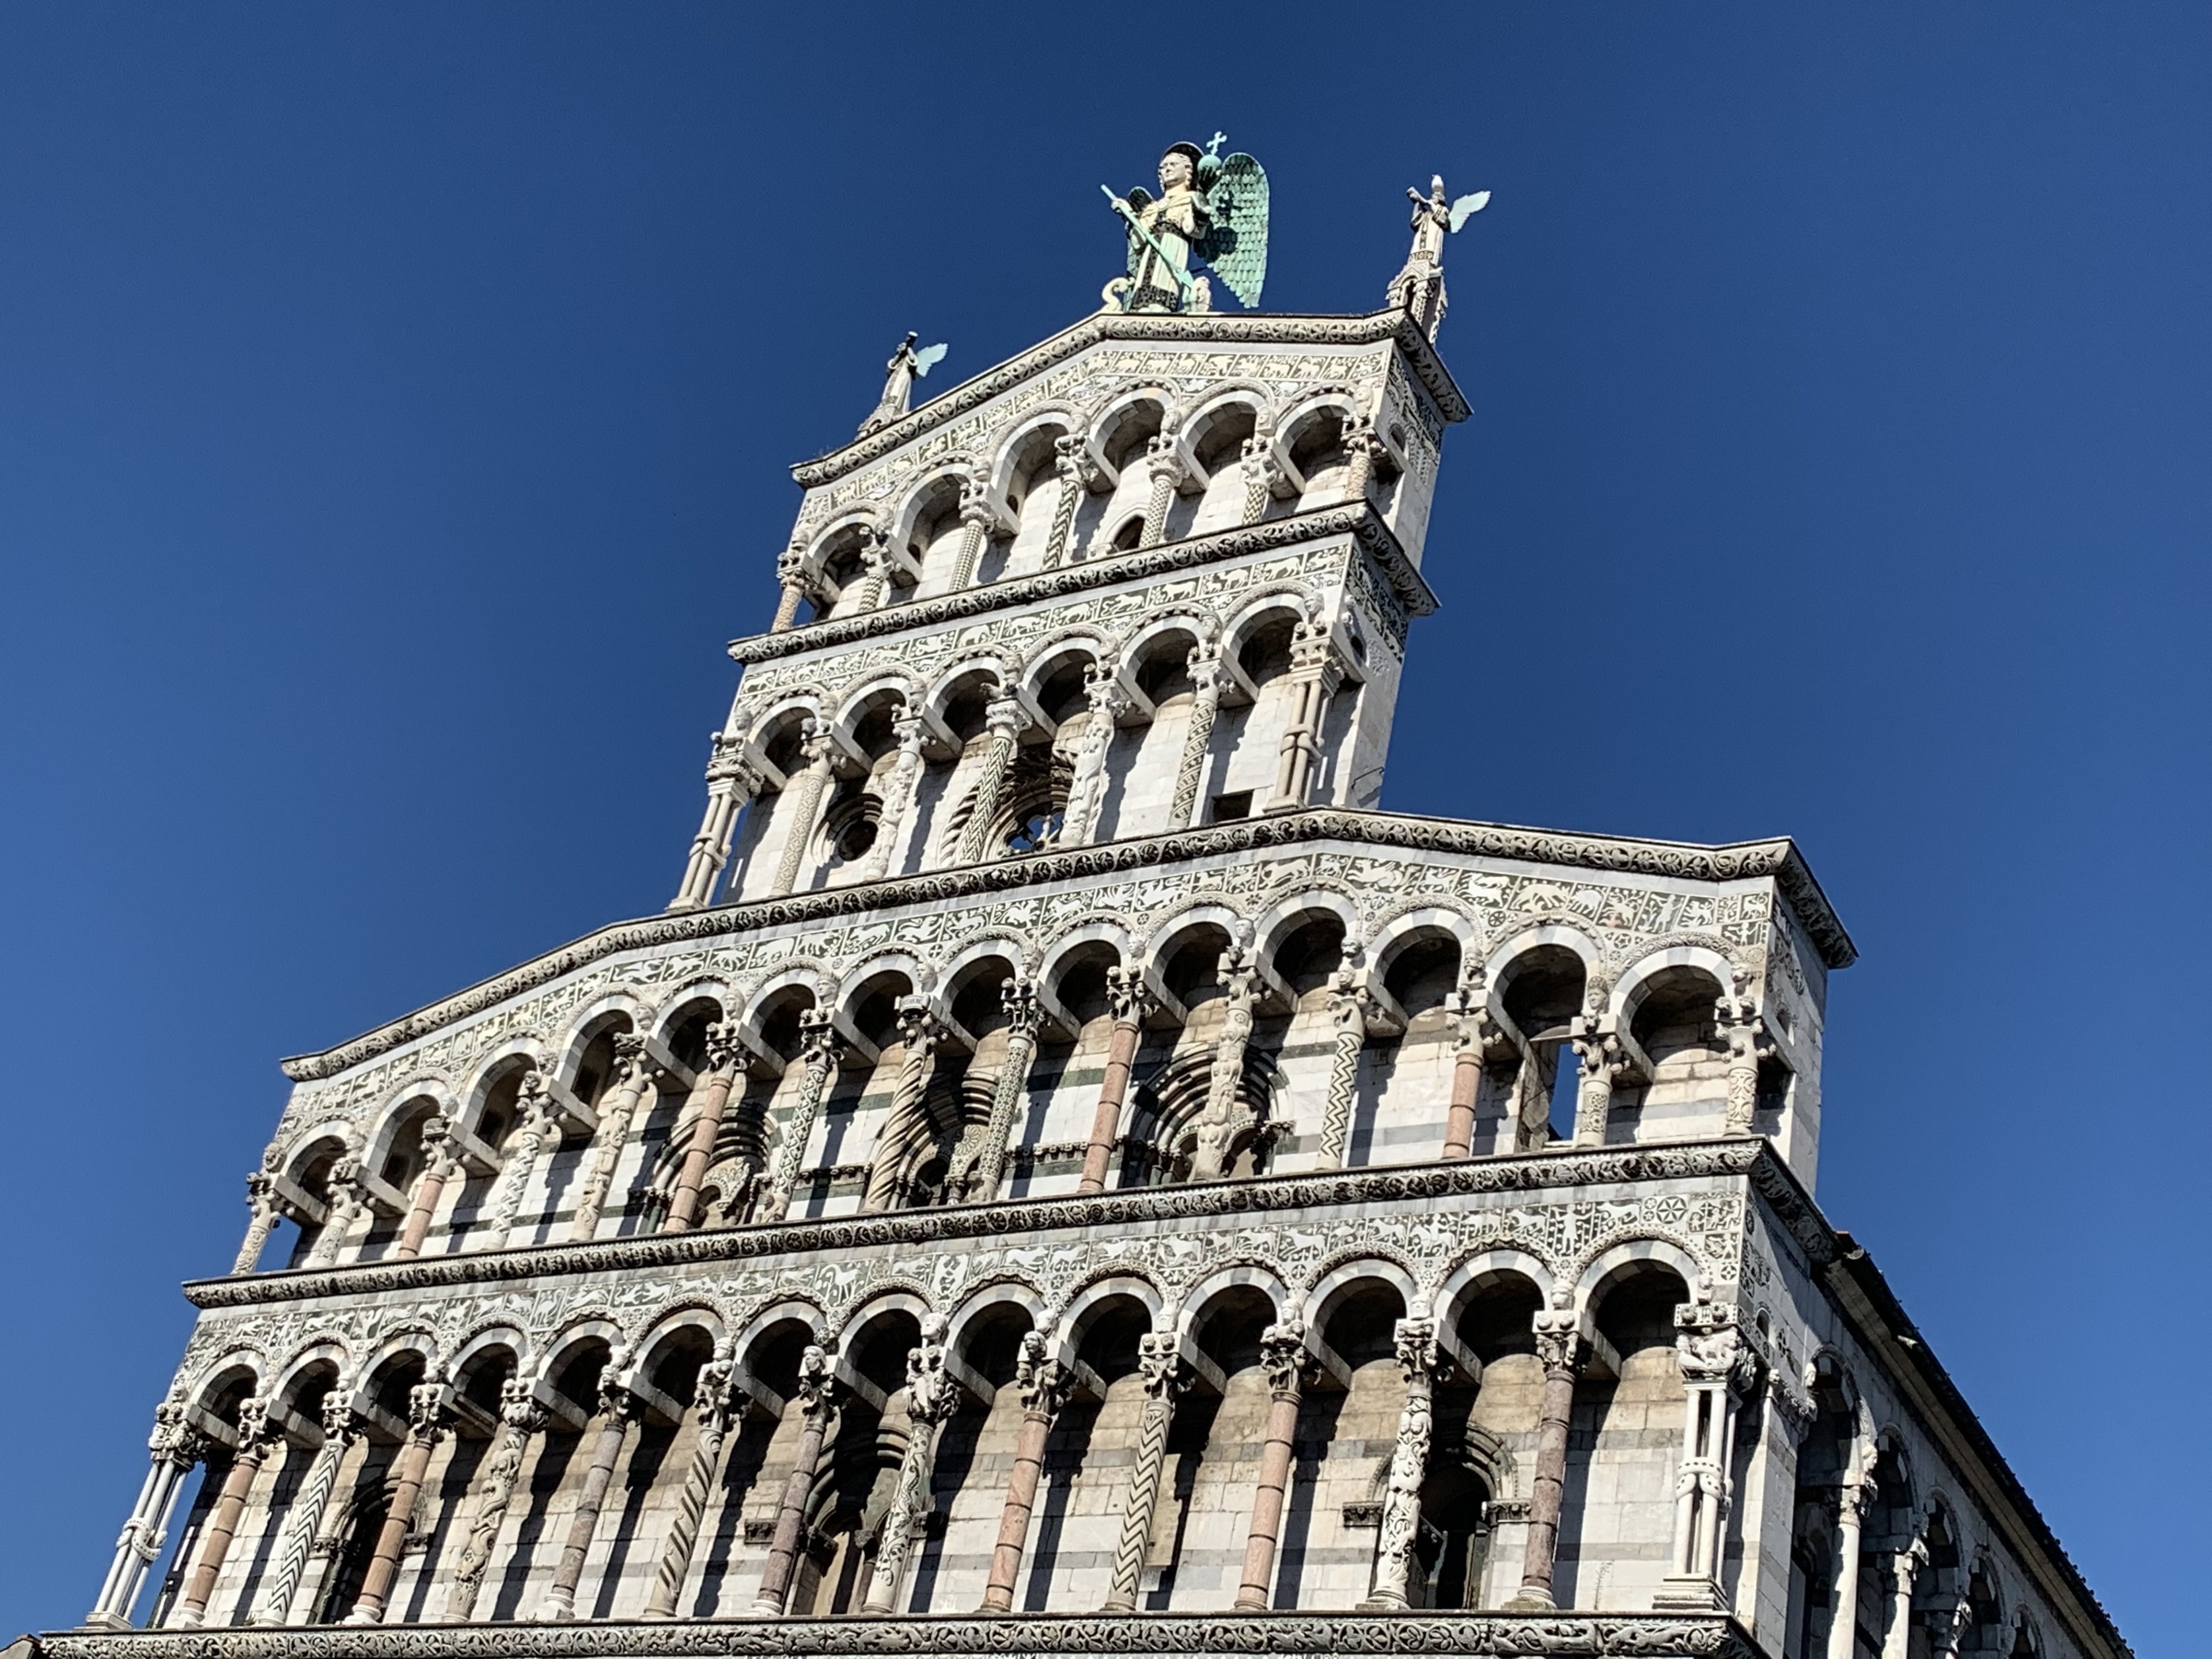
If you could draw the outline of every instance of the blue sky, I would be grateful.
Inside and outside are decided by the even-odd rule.
[[[1497,192],[1450,252],[1453,310],[1440,343],[1477,413],[1450,434],[1427,569],[1445,608],[1416,629],[1384,803],[1391,809],[1705,841],[1796,835],[1864,953],[1832,986],[1821,1201],[1875,1256],[2140,1653],[2185,1651],[2207,1547],[2206,1320],[2191,1200],[2207,1154],[2205,772],[2212,13],[2202,6],[1555,4],[1162,9],[13,4],[0,10],[0,893],[14,1183],[0,1218],[9,1363],[0,1374],[0,1626],[57,1626],[82,1616],[141,1474],[144,1431],[190,1322],[175,1282],[226,1267],[246,1219],[240,1189],[283,1100],[276,1056],[327,1044],[671,893],[697,817],[705,744],[732,685],[722,641],[765,624],[796,493],[785,468],[849,436],[905,330],[952,344],[932,389],[977,372],[1084,314],[1121,255],[1097,186],[1139,181],[1166,141],[1225,129],[1273,178],[1271,309],[1370,309],[1403,255],[1407,184]]]

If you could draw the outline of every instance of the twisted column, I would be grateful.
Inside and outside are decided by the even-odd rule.
[[[1177,488],[1189,477],[1188,471],[1174,452],[1174,438],[1163,433],[1148,440],[1146,460],[1150,476],[1150,489],[1139,547],[1150,547],[1163,542],[1169,508]]]
[[[1331,998],[1330,1009],[1334,1031],[1331,1074],[1326,1099],[1318,1159],[1321,1168],[1340,1168],[1344,1166],[1356,1101],[1358,1066],[1366,1036],[1366,995],[1351,984],[1349,972],[1340,973]]]
[[[302,1266],[307,1268],[322,1268],[332,1266],[357,1218],[367,1206],[366,1194],[359,1182],[361,1166],[356,1158],[343,1156],[333,1164],[326,1181],[325,1212],[321,1228]]]
[[[1138,1360],[1146,1399],[1120,1532],[1115,1551],[1109,1595],[1102,1611],[1133,1612],[1148,1547],[1176,1396],[1188,1383],[1175,1334],[1171,1333],[1148,1333],[1139,1339]]]
[[[285,1625],[322,1524],[345,1452],[359,1425],[351,1405],[352,1381],[342,1374],[324,1396],[320,1410],[323,1440],[286,1515],[272,1572],[263,1589],[260,1605],[250,1621],[256,1626]]]
[[[902,999],[896,1015],[902,1059],[883,1130],[878,1135],[862,1203],[863,1212],[879,1212],[892,1207],[898,1199],[896,1164],[884,1156],[885,1142],[913,1121],[921,1109],[934,1068],[935,1048],[941,1029],[923,999]]]
[[[647,1620],[672,1618],[688,1575],[700,1528],[719,1468],[732,1415],[733,1363],[720,1349],[702,1369],[694,1390],[693,1407],[696,1429],[695,1449],[658,1566],[655,1584],[642,1613]]]
[[[477,1483],[474,1516],[459,1559],[448,1595],[447,1617],[449,1621],[465,1622],[471,1620],[532,1439],[544,1428],[547,1413],[534,1397],[532,1385],[525,1379],[512,1376],[501,1383],[500,1414],[502,1425],[500,1440],[483,1468]]]
[[[787,819],[769,896],[780,896],[790,894],[797,884],[809,841],[818,817],[822,798],[830,779],[830,732],[824,723],[809,720],[800,748],[805,765],[787,791],[789,798],[781,816]]]
[[[1923,1540],[1916,1539],[1906,1547],[1893,1555],[1889,1565],[1893,1583],[1893,1607],[1882,1648],[1882,1659],[1908,1659],[1915,1584],[1919,1571],[1929,1561],[1929,1553]]]
[[[1261,1361],[1269,1383],[1270,1404],[1239,1589],[1233,1607],[1238,1611],[1264,1611],[1268,1606],[1296,1431],[1309,1361],[1304,1323],[1292,1316],[1267,1327],[1261,1339]]]
[[[1107,785],[1106,760],[1117,723],[1133,702],[1109,672],[1102,672],[1096,665],[1087,671],[1085,691],[1089,714],[1076,750],[1069,795],[1058,844],[1071,848],[1089,845],[1092,841]]]
[[[908,1437],[890,1504],[881,1523],[874,1570],[861,1612],[882,1615],[896,1610],[915,1539],[919,1535],[931,1505],[931,1476],[938,1429],[957,1406],[956,1387],[944,1369],[945,1321],[933,1312],[922,1318],[919,1344],[907,1354]]]
[[[1364,1606],[1371,1608],[1401,1608],[1409,1605],[1408,1589],[1420,1522],[1420,1494],[1431,1441],[1433,1381],[1438,1358],[1434,1321],[1427,1319],[1403,1319],[1395,1327],[1396,1355],[1406,1378],[1407,1392],[1387,1476],[1373,1587]]]
[[[1018,747],[1020,734],[1028,724],[1027,715],[1015,697],[1003,695],[992,702],[986,712],[989,738],[969,817],[963,828],[957,854],[958,863],[974,863],[981,860],[993,836],[1008,772]]]
[[[1188,665],[1195,693],[1183,744],[1168,827],[1176,831],[1192,827],[1201,807],[1200,793],[1210,756],[1211,740],[1218,714],[1224,669],[1218,658],[1202,654],[1202,648],[1193,649]]]
[[[603,1419],[553,1579],[539,1617],[547,1623],[574,1620],[577,1592],[616,1466],[637,1406],[636,1398],[617,1380],[616,1373],[623,1356],[614,1354],[605,1363],[599,1385]]]
[[[1535,1344],[1544,1372],[1522,1585],[1506,1605],[1512,1611],[1544,1610],[1554,1607],[1552,1588],[1564,1489],[1568,1437],[1576,1377],[1582,1360],[1582,1344],[1576,1315],[1570,1310],[1540,1310],[1533,1316]]]
[[[459,1160],[453,1146],[450,1122],[441,1115],[433,1115],[423,1125],[421,1144],[426,1161],[392,1252],[394,1260],[417,1258],[448,1180],[459,1169]]]
[[[1483,1006],[1483,992],[1478,984],[1458,991],[1453,1076],[1441,1156],[1447,1160],[1465,1158],[1471,1154],[1477,1102],[1482,1074],[1488,1019]]]
[[[501,1248],[514,1245],[520,1206],[538,1160],[551,1130],[555,1110],[545,1079],[534,1067],[523,1078],[518,1092],[516,1131],[509,1143],[501,1174],[486,1206],[485,1234]]]
[[[826,1355],[821,1346],[808,1346],[802,1355],[798,1378],[798,1400],[802,1416],[802,1432],[781,1497],[768,1559],[751,1610],[757,1617],[781,1615],[804,1530],[805,1504],[812,1486],[833,1405],[833,1383]]]
[[[951,591],[964,590],[973,584],[978,563],[990,529],[998,516],[988,502],[984,487],[973,482],[963,488],[959,512],[963,529],[958,547]]]
[[[1049,1355],[1044,1335],[1033,1330],[1024,1335],[1017,1359],[1016,1380],[1024,1413],[981,1612],[1011,1612],[1014,1589],[1024,1553],[1047,1442],[1054,1421],[1069,1395],[1072,1376]]]
[[[120,1534],[111,1565],[85,1625],[91,1628],[126,1629],[146,1572],[160,1555],[181,1481],[205,1453],[203,1437],[186,1426],[185,1404],[180,1395],[173,1395],[156,1408],[155,1425],[149,1440],[149,1467],[137,1498]]]
[[[1720,1581],[1722,1545],[1732,1494],[1731,1470],[1737,1398],[1753,1381],[1753,1360],[1728,1309],[1690,1303],[1676,1309],[1677,1355],[1685,1389],[1683,1447],[1678,1467],[1675,1514],[1668,1576],[1655,1599],[1655,1607],[1726,1612]]]
[[[865,532],[866,538],[860,550],[861,574],[852,592],[848,614],[863,614],[881,608],[890,562],[888,540],[884,532],[872,528]]]
[[[801,1090],[777,1152],[769,1182],[757,1207],[754,1219],[763,1223],[783,1220],[799,1178],[808,1143],[823,1098],[844,1046],[827,1012],[817,1008],[799,1015],[804,1071]]]
[[[1578,1146],[1598,1146],[1603,1143],[1613,1089],[1626,1058],[1617,1034],[1595,1030],[1593,1019],[1584,1016],[1576,1021],[1577,1032],[1571,1039],[1579,1069],[1572,1144]]]
[[[598,1107],[598,1121],[572,1219],[570,1242],[588,1243],[595,1237],[602,1217],[603,1208],[628,1140],[630,1127],[648,1083],[644,1035],[635,1030],[620,1033],[613,1038],[614,1070],[611,1085],[603,1095]]]
[[[705,1176],[710,1164],[744,1054],[733,1023],[715,1022],[706,1030],[706,1070],[696,1081],[698,1101],[662,1232],[689,1231],[696,1225]]]
[[[238,1407],[238,1444],[200,1542],[198,1553],[172,1623],[183,1627],[198,1627],[202,1623],[253,1485],[265,1459],[270,1437],[268,1401],[250,1396]]]
[[[1076,513],[1096,471],[1083,453],[1083,440],[1079,435],[1066,434],[1055,439],[1055,466],[1060,483],[1040,568],[1048,569],[1057,568],[1065,561]]]
[[[778,556],[776,568],[780,589],[779,602],[770,631],[776,633],[788,630],[794,625],[800,604],[809,597],[809,586],[804,570],[802,549],[794,545]]]
[[[250,1273],[256,1269],[262,1252],[283,1211],[275,1194],[274,1173],[266,1167],[247,1176],[247,1200],[250,1210],[250,1224],[231,1270],[234,1274]]]
[[[410,1389],[409,1398],[409,1432],[395,1461],[392,1496],[358,1598],[344,1622],[350,1625],[379,1624],[384,1617],[433,1450],[444,1432],[447,1390],[442,1383],[427,1382]]]
[[[1242,521],[1245,526],[1261,523],[1274,488],[1285,479],[1280,466],[1273,457],[1271,435],[1257,434],[1243,441],[1240,455],[1246,473]]]
[[[740,811],[760,793],[764,779],[744,755],[741,740],[718,732],[713,738],[713,751],[706,774],[708,800],[701,827],[692,843],[680,889],[667,908],[672,911],[695,908],[710,902],[714,884],[727,861],[732,834]]]
[[[1191,1180],[1218,1179],[1224,1173],[1227,1153],[1238,1124],[1238,1091],[1253,1023],[1257,973],[1249,957],[1240,951],[1224,954],[1225,991],[1224,1023],[1212,1056],[1206,1103],[1194,1125],[1196,1142],[1192,1158]]]
[[[1009,980],[1002,988],[1002,1004],[1009,1019],[1005,1060],[995,1085],[988,1126],[984,1135],[971,1196],[975,1202],[990,1202],[997,1197],[1008,1160],[1009,1144],[1017,1117],[1027,1097],[1028,1079],[1036,1052],[1042,1013],[1033,981],[1018,977]]]
[[[888,873],[900,834],[912,811],[924,764],[923,749],[927,733],[921,716],[910,714],[896,717],[892,723],[897,753],[885,782],[876,836],[860,867],[859,880],[876,880]]]
[[[1107,971],[1109,1007],[1113,1021],[1107,1060],[1077,1192],[1082,1195],[1103,1191],[1112,1150],[1119,1132],[1121,1114],[1145,1018],[1152,1006],[1151,994],[1139,974],[1119,965]]]
[[[1848,1478],[1838,1491],[1839,1558],[1834,1616],[1829,1630],[1826,1650],[1828,1659],[1853,1659],[1856,1650],[1856,1605],[1863,1518],[1876,1496],[1876,1485],[1855,1456],[1855,1478]]]

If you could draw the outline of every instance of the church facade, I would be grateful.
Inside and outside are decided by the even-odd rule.
[[[1328,317],[1215,311],[1183,270],[914,410],[911,338],[862,437],[805,465],[773,627],[731,647],[743,674],[708,763],[704,819],[666,913],[617,924],[286,1069],[295,1087],[250,1190],[251,1225],[231,1273],[185,1286],[200,1317],[155,1419],[148,1473],[86,1626],[33,1639],[53,1659],[235,1656],[1376,1652],[2111,1659],[2128,1650],[1869,1259],[1814,1206],[1826,982],[1854,946],[1791,842],[1692,845],[1407,817],[1377,810],[1401,663],[1436,601],[1422,574],[1443,434],[1469,410],[1436,350],[1446,219],[1439,183],[1384,311]]]

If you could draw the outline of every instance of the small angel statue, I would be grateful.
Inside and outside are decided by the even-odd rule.
[[[1218,155],[1226,135],[1217,131],[1206,150],[1188,142],[1170,145],[1159,161],[1158,198],[1137,186],[1124,198],[1101,186],[1127,229],[1127,274],[1109,283],[1103,295],[1107,308],[1127,312],[1205,312],[1212,308],[1212,282],[1192,266],[1203,265],[1245,307],[1257,306],[1265,282],[1269,184],[1260,164],[1247,154]]]
[[[886,366],[886,383],[878,405],[860,428],[859,435],[864,437],[896,420],[908,411],[913,385],[947,354],[948,345],[942,343],[915,350],[918,332],[909,331]]]
[[[1412,223],[1413,242],[1407,262],[1389,288],[1389,307],[1407,310],[1433,341],[1443,319],[1446,305],[1442,266],[1445,237],[1461,230],[1469,217],[1487,204],[1491,192],[1486,190],[1448,200],[1441,175],[1432,175],[1431,191],[1425,196],[1410,186],[1407,192],[1414,205]]]

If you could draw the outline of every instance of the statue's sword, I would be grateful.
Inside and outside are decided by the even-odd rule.
[[[1177,282],[1179,297],[1187,301],[1194,289],[1194,281],[1153,235],[1146,230],[1123,199],[1117,197],[1109,186],[1102,185],[1101,188],[1112,207],[1159,259]]]

